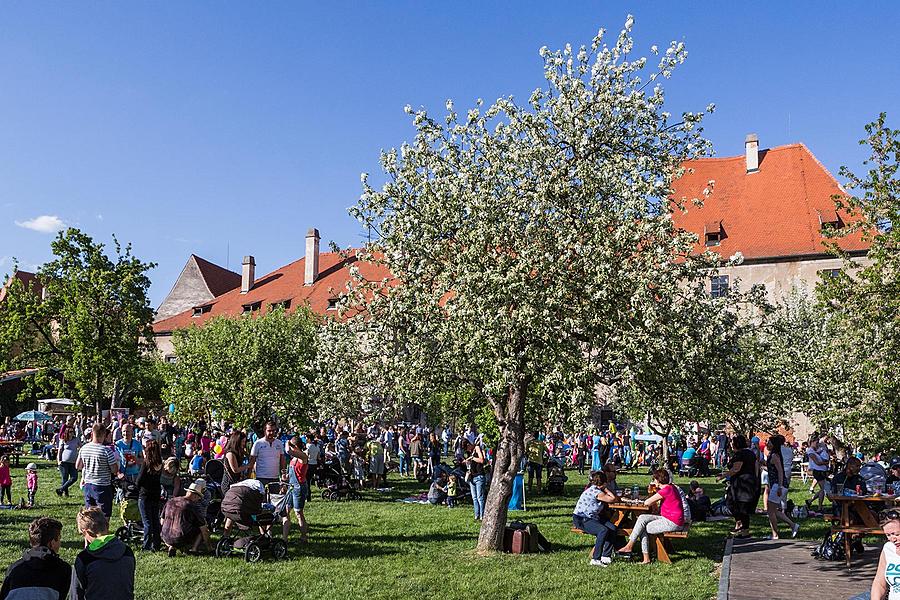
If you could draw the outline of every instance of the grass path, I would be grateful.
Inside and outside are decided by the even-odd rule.
[[[733,522],[695,523],[687,540],[675,540],[675,564],[654,564],[648,567],[617,560],[610,568],[589,567],[587,551],[593,538],[570,532],[572,510],[586,478],[571,474],[565,497],[530,497],[527,514],[513,513],[517,518],[535,523],[557,549],[551,554],[479,557],[473,553],[478,531],[469,506],[454,508],[402,504],[394,500],[423,490],[413,482],[393,477],[394,492],[382,494],[366,492],[363,501],[334,503],[317,499],[308,505],[306,513],[311,524],[309,545],[300,547],[293,532],[289,561],[248,565],[238,558],[184,557],[170,559],[163,554],[138,553],[137,598],[168,600],[191,598],[226,599],[299,596],[378,599],[435,598],[442,600],[547,598],[549,594],[565,598],[706,599],[715,597],[725,534]],[[27,524],[38,515],[51,515],[64,523],[62,556],[71,562],[82,545],[74,526],[74,515],[81,503],[80,494],[59,500],[53,491],[59,481],[55,465],[38,461],[40,468],[39,508],[27,510],[0,510],[0,562],[4,567],[18,558],[27,542]],[[825,523],[806,521],[800,537],[819,540],[825,534]],[[24,496],[24,469],[13,469],[14,497]],[[704,478],[701,482],[713,500],[721,496],[723,486]],[[648,485],[648,474],[621,476],[621,484]],[[767,535],[767,525],[762,517],[754,518],[754,535]],[[794,502],[802,502],[806,492],[793,491]],[[115,508],[113,526],[120,525]]]

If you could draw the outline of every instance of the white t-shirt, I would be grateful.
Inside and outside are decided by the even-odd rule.
[[[882,551],[886,563],[885,576],[889,593],[888,600],[900,600],[900,555],[898,555],[897,550],[893,542],[888,541],[884,545]]]
[[[807,448],[806,453],[807,457],[816,456],[821,461],[825,463],[824,465],[819,465],[809,458],[808,463],[808,467],[810,470],[823,471],[827,471],[829,467],[828,468],[829,457],[827,449],[820,446],[818,450],[811,448]]]
[[[320,449],[318,444],[309,444],[306,449],[308,457],[308,465],[317,465],[318,457],[320,453]]]
[[[251,456],[256,457],[255,470],[257,478],[270,479],[278,479],[280,475],[281,456],[284,455],[284,448],[282,442],[277,438],[270,444],[263,437],[254,443],[251,452]]]

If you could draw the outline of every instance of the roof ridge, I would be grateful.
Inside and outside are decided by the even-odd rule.
[[[704,162],[719,162],[743,160],[745,159],[745,154],[738,154],[740,155],[721,157],[700,157],[683,161],[686,163],[703,161]],[[766,148],[760,149],[760,152],[770,152],[779,151],[801,147],[806,148],[800,141],[795,143],[787,144]]]

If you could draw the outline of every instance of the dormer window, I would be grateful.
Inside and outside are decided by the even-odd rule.
[[[821,229],[824,230],[827,228],[832,229],[840,229],[843,225],[840,215],[834,210],[819,210],[818,215]]]
[[[193,307],[193,316],[195,317],[211,312],[212,304],[197,306]]]
[[[337,310],[339,299],[340,298],[329,298],[328,301],[327,310]]]
[[[270,310],[274,310],[279,309],[288,310],[291,306],[291,299],[286,299],[280,301],[274,302],[270,304]]]
[[[706,247],[718,246],[723,238],[725,237],[721,222],[722,221],[713,221],[705,224],[704,237],[704,243]]]
[[[242,305],[242,312],[245,314],[257,312],[261,309],[261,301],[256,302],[250,303]]]

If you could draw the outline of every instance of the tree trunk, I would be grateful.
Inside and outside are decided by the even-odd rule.
[[[499,443],[494,456],[492,476],[485,504],[484,513],[477,548],[479,552],[502,551],[509,502],[512,492],[513,481],[519,470],[521,459],[524,453],[524,437],[525,431],[524,408],[528,382],[522,379],[516,385],[510,386],[506,400],[495,404],[495,413],[500,431]]]

